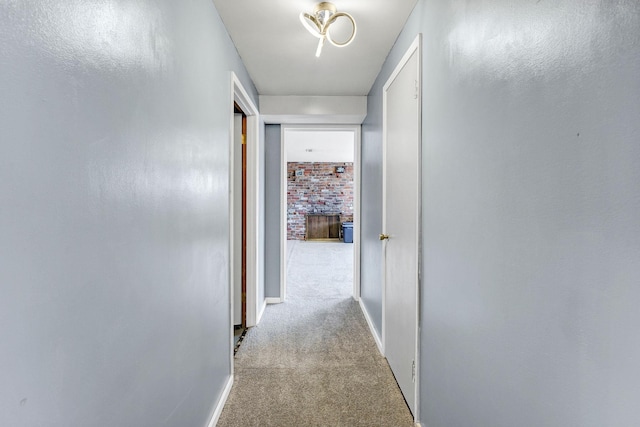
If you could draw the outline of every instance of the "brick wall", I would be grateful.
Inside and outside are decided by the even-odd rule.
[[[288,207],[287,212],[287,239],[292,240],[304,240],[306,232],[306,213],[338,213],[341,217],[341,222],[353,221],[353,163],[301,163],[289,162],[287,166],[288,185],[287,190]],[[345,169],[344,173],[337,173],[336,170],[339,166]],[[296,176],[296,170],[303,170],[303,176]]]

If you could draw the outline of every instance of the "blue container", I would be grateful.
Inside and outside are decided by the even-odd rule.
[[[344,243],[353,243],[353,222],[345,222],[342,224],[343,234],[343,239]]]

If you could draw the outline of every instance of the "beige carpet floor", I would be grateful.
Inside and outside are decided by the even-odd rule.
[[[268,306],[259,326],[249,330],[235,358],[235,372],[233,388],[218,423],[218,427],[279,426],[356,426],[409,427],[413,425],[412,418],[385,359],[379,353],[359,306],[352,298],[352,245],[343,243],[288,242],[288,290],[286,303]]]

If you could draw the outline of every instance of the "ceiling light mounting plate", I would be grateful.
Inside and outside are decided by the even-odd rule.
[[[322,12],[327,11],[331,14],[335,14],[337,12],[337,8],[336,7],[333,3],[329,2],[320,2],[315,6],[314,11],[314,15],[318,16],[318,14]]]

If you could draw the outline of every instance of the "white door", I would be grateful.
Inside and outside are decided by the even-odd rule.
[[[384,305],[383,338],[384,352],[412,414],[416,417],[416,379],[418,316],[418,276],[420,193],[420,134],[421,130],[420,105],[420,44],[418,38],[389,79],[384,90],[384,122],[383,126],[384,140],[383,233],[380,237],[384,246]]]

